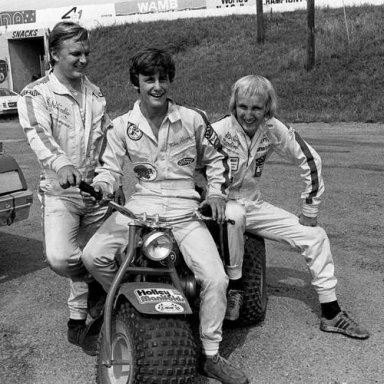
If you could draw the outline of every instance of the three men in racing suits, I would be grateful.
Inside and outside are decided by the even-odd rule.
[[[287,127],[275,117],[277,100],[273,86],[265,77],[250,74],[240,79],[233,85],[230,103],[231,114],[212,124],[229,158],[232,179],[226,209],[226,217],[235,220],[235,225],[228,226],[228,235],[230,259],[231,263],[225,268],[230,279],[226,317],[229,320],[237,320],[242,302],[242,265],[244,253],[244,231],[253,232],[265,238],[286,243],[302,253],[311,274],[313,285],[318,295],[322,310],[320,329],[324,331],[341,333],[354,338],[364,339],[369,337],[369,333],[350,318],[338,305],[335,290],[337,280],[334,274],[334,264],[327,234],[317,223],[318,208],[324,188],[321,172],[321,160],[317,152],[292,129]],[[301,196],[303,200],[302,211],[299,217],[262,200],[258,185],[262,174],[265,161],[274,152],[300,168],[302,179],[305,183],[305,189]]]

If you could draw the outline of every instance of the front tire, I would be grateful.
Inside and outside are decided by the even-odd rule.
[[[97,360],[96,383],[101,384],[150,384],[154,383],[169,384],[193,384],[196,373],[196,349],[191,330],[186,319],[178,317],[151,317],[142,315],[128,302],[122,302],[116,311],[112,325],[112,360],[124,361],[125,365],[113,365],[109,368],[102,364],[106,360],[105,339],[102,332]]]

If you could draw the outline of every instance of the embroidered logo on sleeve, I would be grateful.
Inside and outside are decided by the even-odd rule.
[[[157,172],[155,168],[152,164],[148,163],[141,163],[134,166],[133,169],[136,175],[140,180],[151,181],[155,180],[157,176]]]
[[[21,96],[32,96],[32,97],[40,95],[40,93],[35,89],[24,89],[21,94]]]
[[[133,124],[129,123],[128,127],[127,128],[127,133],[128,137],[132,140],[137,141],[141,139],[143,135],[143,133],[138,127]]]
[[[212,145],[216,148],[220,146],[220,141],[218,136],[216,132],[215,132],[210,124],[208,124],[206,128],[205,135],[205,136]]]

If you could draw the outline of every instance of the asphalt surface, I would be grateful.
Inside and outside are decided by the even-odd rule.
[[[365,325],[371,332],[371,338],[365,341],[354,340],[340,335],[324,333],[319,330],[319,306],[316,295],[310,285],[309,275],[302,257],[284,245],[267,242],[267,254],[268,306],[266,319],[260,326],[243,329],[225,329],[221,353],[245,371],[252,384],[363,384],[384,383],[384,338],[383,334],[384,230],[382,192],[384,184],[384,126],[380,124],[311,124],[307,126],[299,124],[294,127],[318,150],[323,159],[326,194],[321,210],[320,222],[329,235],[335,260],[338,279],[338,297],[341,304],[354,318]],[[66,334],[68,285],[66,280],[53,273],[44,262],[40,221],[40,206],[35,194],[35,200],[28,220],[0,229],[0,384],[95,384],[95,359],[86,355],[78,348],[67,343]],[[264,199],[296,213],[302,187],[297,170],[274,156],[264,170]],[[30,188],[36,192],[39,171],[36,159],[23,138],[22,132],[16,121],[0,121],[0,140],[5,141],[5,150],[18,160],[23,169]],[[200,376],[196,382],[213,384],[218,382]]]

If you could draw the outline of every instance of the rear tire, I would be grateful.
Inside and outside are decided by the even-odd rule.
[[[112,325],[112,360],[122,360],[128,363],[124,365],[113,365],[109,368],[102,364],[106,359],[104,331],[101,335],[96,370],[96,383],[101,384],[150,384],[154,383],[169,384],[192,384],[196,375],[196,349],[191,330],[186,318],[174,317],[149,317],[141,314],[128,302],[122,302],[116,311]]]
[[[266,277],[266,255],[264,239],[256,235],[246,233],[246,237],[243,264],[243,271],[242,273],[244,285],[244,293],[243,304],[240,312],[240,316],[237,322],[239,325],[246,326],[255,325],[264,320],[266,312],[267,306]]]

